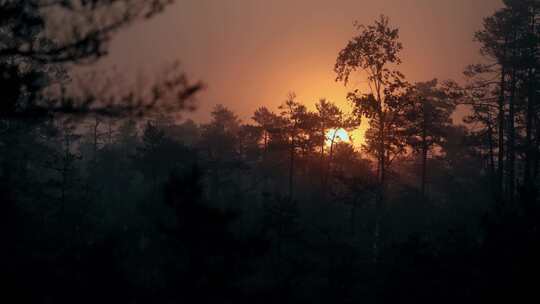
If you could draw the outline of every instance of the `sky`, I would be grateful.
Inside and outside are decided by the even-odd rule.
[[[467,64],[480,61],[479,46],[473,39],[474,32],[482,28],[482,20],[501,6],[501,0],[296,0],[176,0],[175,4],[153,19],[136,24],[118,34],[112,43],[110,55],[100,64],[139,73],[152,73],[175,61],[179,61],[190,79],[203,81],[207,87],[198,97],[199,110],[188,116],[198,121],[208,121],[212,107],[219,103],[235,111],[244,122],[249,122],[253,111],[263,105],[273,110],[286,99],[289,92],[295,92],[299,100],[311,108],[323,96],[347,110],[346,93],[359,83],[351,83],[348,88],[336,82],[333,68],[338,53],[356,33],[353,23],[370,24],[382,14],[390,17],[391,24],[399,28],[404,49],[401,55],[403,62],[400,68],[410,82],[425,81],[435,78],[462,80],[462,71]]]

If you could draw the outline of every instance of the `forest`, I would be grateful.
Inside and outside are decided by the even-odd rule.
[[[144,82],[120,85],[123,75],[115,72],[72,73],[79,66],[91,67],[108,55],[110,43],[119,30],[166,12],[172,0],[0,0],[0,295],[3,303],[440,303],[535,302],[540,268],[540,104],[540,5],[539,0],[504,0],[504,6],[483,21],[483,27],[472,31],[483,60],[471,63],[463,70],[464,80],[429,79],[412,83],[400,68],[403,60],[399,26],[386,16],[355,22],[355,35],[335,54],[334,81],[344,85],[363,83],[345,96],[352,110],[344,109],[330,99],[302,100],[291,91],[276,109],[259,104],[248,121],[223,104],[216,104],[207,123],[185,118],[186,113],[197,111],[198,97],[207,85],[194,79],[175,62]],[[360,145],[347,137],[363,125],[367,130]]]

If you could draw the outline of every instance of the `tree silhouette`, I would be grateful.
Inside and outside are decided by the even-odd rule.
[[[321,163],[323,169],[321,179],[321,188],[324,198],[328,190],[328,181],[334,154],[334,149],[337,139],[338,130],[342,130],[350,131],[359,126],[359,119],[347,118],[338,107],[325,99],[321,99],[315,106],[317,110],[316,115],[318,133],[316,138],[309,138],[320,142]],[[325,147],[328,143],[330,143],[328,157],[326,161]]]
[[[155,101],[142,104],[128,100],[124,100],[127,104],[100,103],[95,96],[82,101],[64,96],[50,98],[44,95],[43,89],[53,82],[65,82],[66,70],[74,64],[91,63],[106,55],[110,40],[118,30],[138,20],[152,18],[174,1],[168,0],[121,0],[117,1],[103,0],[26,0],[22,1],[7,0],[0,3],[0,30],[0,64],[4,70],[2,85],[9,90],[9,98],[2,102],[0,118],[11,118],[42,117],[52,113],[86,114],[90,112],[112,115],[124,115],[128,112],[137,112],[146,111],[155,106]],[[182,73],[168,78],[154,88],[154,100],[163,95],[163,91],[174,87],[181,88],[181,92],[177,92],[177,100],[182,104],[203,87],[200,83],[190,84]]]
[[[517,177],[516,170],[519,160],[520,146],[524,147],[525,154],[522,181],[528,191],[532,191],[536,169],[534,169],[538,152],[535,131],[535,127],[538,115],[535,105],[536,79],[534,71],[538,63],[538,57],[535,50],[538,43],[536,28],[536,18],[538,14],[538,3],[534,1],[515,1],[509,0],[504,2],[505,6],[494,14],[484,20],[484,27],[481,31],[477,32],[475,37],[482,45],[481,51],[484,56],[494,63],[490,65],[475,65],[467,71],[477,79],[481,77],[485,80],[475,82],[485,87],[494,87],[483,100],[486,106],[493,102],[496,95],[498,99],[497,111],[498,137],[498,185],[499,201],[504,200],[509,201],[511,206],[515,198]],[[494,76],[498,78],[498,82],[491,80]],[[520,138],[523,133],[525,138]]]
[[[415,84],[411,90],[405,97],[408,104],[404,114],[406,118],[406,131],[408,144],[412,147],[415,152],[420,152],[421,158],[421,181],[420,186],[422,197],[426,197],[427,167],[428,155],[436,146],[440,146],[445,137],[445,131],[452,123],[451,116],[455,107],[454,102],[446,91],[438,86],[438,81],[435,79],[428,82],[420,83]]]
[[[293,199],[294,181],[296,160],[297,150],[301,147],[302,143],[305,138],[302,129],[306,127],[305,123],[308,113],[306,107],[295,100],[297,96],[293,93],[290,93],[286,102],[279,107],[281,111],[281,116],[285,124],[283,130],[288,142],[289,158],[288,187],[288,196],[291,201]]]
[[[354,104],[356,116],[360,118],[364,116],[370,119],[370,129],[367,134],[368,148],[375,153],[378,163],[378,169],[379,189],[376,202],[377,216],[374,232],[373,250],[375,259],[377,259],[380,243],[380,224],[384,207],[385,194],[387,183],[387,173],[389,164],[395,156],[403,153],[404,142],[398,136],[398,132],[402,127],[399,121],[402,104],[395,97],[400,90],[404,88],[405,84],[401,72],[392,68],[401,63],[399,55],[403,45],[399,42],[399,30],[391,28],[387,17],[381,16],[374,24],[369,26],[357,25],[358,35],[353,38],[339,54],[334,69],[337,75],[336,80],[348,84],[351,76],[355,71],[364,73],[369,85],[369,92],[361,92],[359,88],[348,94],[348,99]]]

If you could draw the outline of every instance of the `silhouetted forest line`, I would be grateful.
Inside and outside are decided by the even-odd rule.
[[[335,80],[349,86],[360,78],[365,86],[352,89],[346,97],[353,111],[346,113],[330,100],[320,98],[312,111],[291,92],[275,111],[261,105],[246,124],[226,106],[216,105],[207,124],[181,118],[184,113],[196,110],[197,95],[205,86],[190,79],[175,62],[149,82],[120,86],[123,75],[96,73],[76,78],[71,72],[74,67],[95,62],[107,54],[110,40],[119,29],[161,13],[173,0],[0,0],[0,235],[3,247],[0,254],[1,296],[8,303],[390,303],[521,302],[537,298],[534,277],[540,269],[540,243],[538,197],[540,158],[540,111],[537,103],[539,86],[540,0],[504,0],[504,7],[485,19],[482,27],[474,36],[485,61],[466,67],[464,82],[431,80],[411,84],[400,70],[402,46],[398,30],[385,15],[368,25],[355,24],[357,32],[336,56]],[[336,130],[354,131],[364,124],[369,125],[361,148],[339,138]],[[467,113],[463,123],[453,121],[457,108]]]

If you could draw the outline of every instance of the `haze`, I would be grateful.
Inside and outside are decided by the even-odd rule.
[[[479,61],[478,46],[473,40],[473,33],[481,28],[482,20],[501,6],[501,0],[406,0],[402,1],[386,0],[373,1],[357,0],[324,1],[320,0],[275,0],[271,1],[257,0],[186,0],[179,1],[162,15],[145,23],[138,24],[121,33],[113,43],[111,54],[103,63],[107,66],[113,65],[125,70],[149,72],[178,59],[191,78],[204,81],[208,88],[199,95],[199,110],[192,115],[197,121],[206,121],[213,106],[218,103],[225,104],[247,122],[254,110],[263,105],[275,110],[290,91],[294,91],[301,101],[311,106],[321,97],[325,97],[343,107],[348,106],[345,97],[347,90],[343,85],[335,82],[333,67],[338,52],[355,33],[353,22],[357,19],[360,23],[369,24],[381,14],[389,16],[393,25],[400,27],[402,41],[404,45],[402,70],[410,81],[424,81],[432,78],[461,80],[463,68],[468,64]]]

